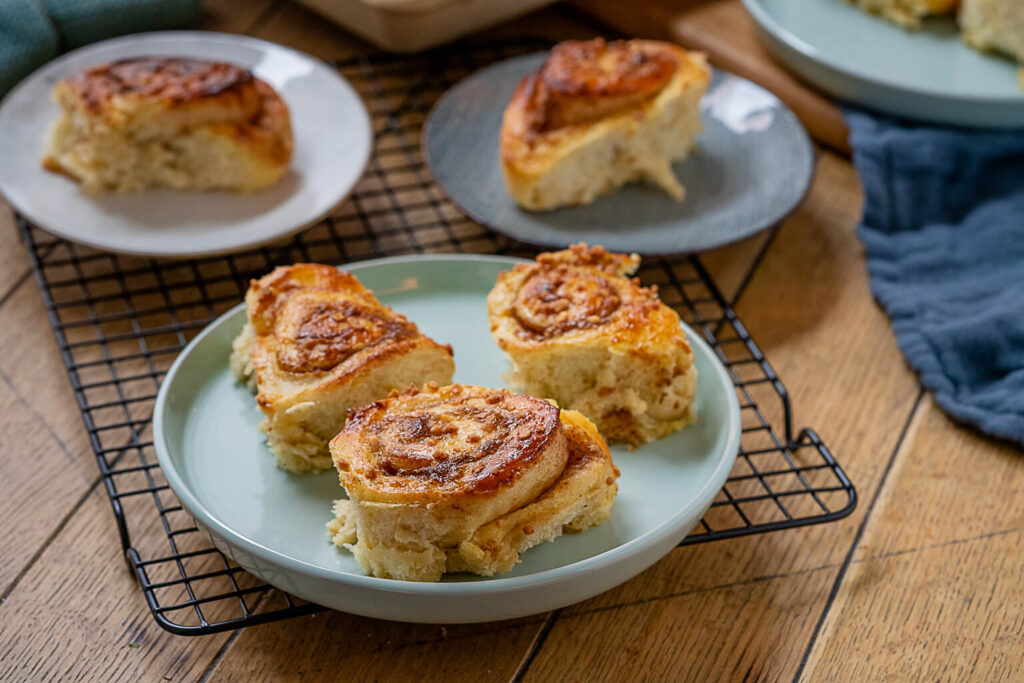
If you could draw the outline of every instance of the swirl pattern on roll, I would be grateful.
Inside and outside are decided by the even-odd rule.
[[[533,131],[543,132],[597,120],[637,106],[655,97],[669,82],[678,68],[678,62],[673,52],[664,48],[662,44],[650,41],[611,41],[598,38],[590,41],[565,41],[556,45],[543,65],[528,81],[529,109],[531,113],[529,126]]]
[[[581,531],[606,519],[617,491],[617,473],[608,448],[593,424],[580,414],[562,410],[545,400],[500,389],[460,385],[441,386],[428,382],[422,390],[411,388],[350,412],[347,426],[330,442],[331,455],[348,498],[335,501],[328,532],[335,544],[351,551],[362,569],[375,577],[435,582],[446,572],[471,572],[489,576],[512,568],[524,550],[561,535],[566,530]]]
[[[504,376],[514,390],[553,399],[563,408],[578,410],[593,421],[606,439],[637,444],[658,438],[692,421],[696,381],[693,354],[676,312],[659,300],[657,286],[645,287],[629,276],[639,264],[639,257],[608,253],[603,247],[577,244],[564,251],[540,254],[534,262],[517,265],[499,275],[495,286],[488,296],[488,315],[493,338],[511,360],[511,371]]]
[[[273,335],[278,368],[286,372],[297,374],[326,372],[339,365],[356,353],[383,344],[412,338],[419,334],[416,327],[403,316],[381,305],[352,275],[327,266],[312,264],[302,264],[280,270],[253,284],[251,291],[251,316],[256,333],[261,336]]]
[[[624,276],[636,268],[638,257],[609,253],[602,247],[587,248],[583,245],[575,245],[567,251],[541,254],[534,263],[517,265],[510,276],[502,280],[513,293],[511,316],[515,322],[515,334],[524,340],[541,342],[573,332],[582,332],[612,325],[633,325],[638,323],[647,311],[659,305],[655,288],[644,288]]]
[[[441,387],[429,384],[424,392],[413,388],[351,412],[347,425],[335,440],[335,462],[346,489],[358,479],[360,485],[389,497],[416,496],[426,493],[442,496],[457,494],[486,495],[515,483],[539,456],[555,447],[564,450],[564,434],[559,418],[559,409],[547,401],[502,390],[456,385]]]

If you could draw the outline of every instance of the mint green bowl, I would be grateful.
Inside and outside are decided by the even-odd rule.
[[[247,570],[280,589],[331,608],[377,618],[428,623],[477,622],[525,616],[570,604],[603,592],[641,572],[671,550],[697,524],[725,482],[735,460],[741,429],[736,392],[724,368],[701,338],[687,327],[699,372],[698,423],[638,450],[611,449],[622,474],[612,517],[601,526],[528,550],[514,570],[495,578],[451,574],[439,583],[413,583],[365,576],[350,555],[329,543],[325,529],[332,499],[344,496],[335,474],[292,475],[277,468],[258,428],[260,417],[252,395],[230,375],[227,363],[232,340],[244,324],[245,312],[241,304],[214,321],[191,342],[172,365],[158,395],[154,417],[154,441],[159,462],[172,490],[221,551]],[[502,257],[438,255],[381,259],[346,266],[385,303],[415,321],[426,335],[453,345],[457,369],[454,381],[499,387],[508,363],[491,338],[484,303],[498,273],[517,261]]]
[[[996,55],[983,54],[967,46],[959,36],[953,17],[928,18],[919,31],[909,31],[863,11],[843,0],[743,0],[770,52],[800,77],[836,97],[890,114],[935,123],[968,126],[1006,128],[1024,127],[1024,91],[1019,87],[1014,60]]]

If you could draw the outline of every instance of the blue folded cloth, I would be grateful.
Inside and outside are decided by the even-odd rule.
[[[1024,131],[985,131],[912,125],[854,110],[845,111],[855,163],[865,191],[864,213],[858,233],[864,245],[872,291],[891,319],[899,348],[943,409],[954,418],[974,425],[987,434],[1024,444]]]
[[[0,0],[0,98],[24,77],[59,54],[62,49],[69,49],[114,36],[148,30],[181,28],[191,25],[199,18],[202,0]]]

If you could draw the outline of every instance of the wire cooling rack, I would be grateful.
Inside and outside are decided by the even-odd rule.
[[[172,632],[191,635],[206,634],[300,615],[324,609],[272,588],[226,559],[180,506],[156,463],[151,434],[151,415],[159,384],[178,352],[211,320],[241,300],[249,281],[278,265],[301,261],[340,263],[405,253],[464,252],[534,255],[530,248],[493,233],[462,216],[431,178],[420,156],[420,129],[431,106],[448,86],[480,66],[543,47],[534,40],[463,46],[413,56],[362,57],[337,64],[368,104],[376,136],[375,155],[351,198],[327,219],[285,242],[226,257],[170,261],[107,254],[54,238],[20,218],[18,223],[109,496],[127,560],[159,625]],[[810,428],[794,432],[790,403],[783,385],[697,257],[647,258],[639,275],[646,284],[658,284],[662,298],[707,340],[734,380],[743,418],[741,449],[730,478],[699,526],[683,541],[685,545],[836,520],[850,513],[857,502],[854,488],[821,439]]]

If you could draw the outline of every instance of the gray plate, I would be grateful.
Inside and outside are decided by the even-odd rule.
[[[771,93],[744,79],[717,69],[701,105],[705,128],[694,156],[675,165],[676,174],[687,189],[687,199],[679,204],[658,188],[635,182],[588,205],[545,212],[527,212],[518,207],[505,188],[499,161],[499,133],[503,111],[519,79],[540,65],[547,53],[539,53],[504,61],[473,74],[451,88],[437,104],[426,123],[423,141],[424,155],[437,181],[467,215],[499,232],[528,243],[559,248],[578,241],[604,245],[611,250],[658,254],[700,251],[742,239],[777,223],[795,208],[808,189],[814,169],[814,152],[809,138],[794,114]]]

